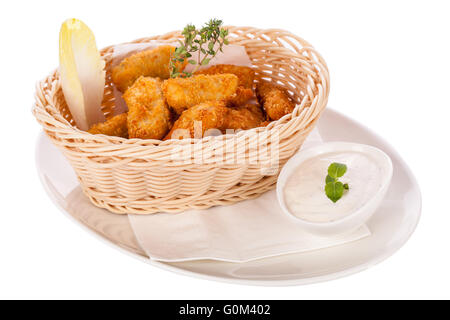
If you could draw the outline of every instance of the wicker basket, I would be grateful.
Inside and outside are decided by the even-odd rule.
[[[216,205],[225,205],[252,198],[274,187],[279,171],[284,164],[298,149],[314,126],[327,103],[329,91],[329,74],[325,62],[309,43],[288,32],[274,29],[264,30],[248,27],[228,27],[230,43],[245,46],[256,72],[257,79],[275,82],[287,88],[297,106],[293,112],[263,128],[257,128],[237,133],[199,139],[171,140],[167,141],[130,139],[90,134],[76,128],[64,98],[57,70],[37,84],[36,101],[32,112],[52,142],[61,150],[76,172],[83,191],[95,205],[116,213],[148,214],[158,212],[179,212],[190,208],[203,209]],[[106,62],[107,77],[102,108],[106,117],[112,114],[115,106],[113,90],[110,76],[113,46],[103,49],[101,53]],[[159,36],[137,40],[133,43],[141,43],[153,40],[172,42],[182,37],[178,31]],[[268,157],[255,156],[259,150],[276,150],[275,154],[267,151]]]

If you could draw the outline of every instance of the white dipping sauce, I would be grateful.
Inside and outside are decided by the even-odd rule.
[[[359,209],[365,204],[377,193],[381,186],[383,177],[382,170],[374,159],[367,154],[354,151],[347,151],[345,152],[335,152],[319,155],[307,160],[301,164],[287,180],[284,190],[285,203],[290,212],[295,216],[303,220],[311,222],[329,222],[341,219]],[[344,183],[348,183],[350,190],[345,190],[343,195],[335,204],[328,198],[324,190],[328,167],[333,161],[347,165],[347,172],[338,180]]]

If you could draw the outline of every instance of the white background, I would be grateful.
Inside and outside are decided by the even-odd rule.
[[[221,1],[80,1],[3,1],[0,13],[1,46],[0,53],[1,130],[2,137],[0,185],[1,191],[0,246],[0,298],[135,298],[162,299],[205,298],[230,299],[403,298],[450,298],[450,265],[449,154],[450,106],[449,102],[450,66],[450,25],[448,1]],[[330,106],[366,125],[386,139],[399,151],[416,175],[423,193],[423,213],[416,232],[403,248],[386,261],[364,272],[334,281],[300,287],[272,288],[240,286],[195,279],[154,268],[136,260],[95,239],[59,212],[48,198],[39,182],[34,162],[35,139],[41,130],[31,113],[35,83],[58,65],[58,36],[60,24],[71,16],[83,20],[95,33],[99,47],[182,28],[188,22],[200,24],[212,17],[222,18],[227,24],[286,29],[301,36],[313,44],[327,61],[331,74]]]

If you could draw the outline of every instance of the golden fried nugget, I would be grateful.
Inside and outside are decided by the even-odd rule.
[[[236,91],[236,95],[228,101],[229,106],[234,107],[236,107],[241,106],[245,104],[251,99],[255,97],[254,93],[252,89],[246,88],[239,86]]]
[[[88,132],[92,134],[103,134],[111,136],[116,136],[126,138],[128,138],[127,117],[127,113],[123,113],[115,116],[102,123],[95,124],[90,128]]]
[[[129,135],[129,138],[154,139],[162,139],[169,130],[171,125],[170,118],[171,118],[170,111],[165,102],[161,88],[162,82],[159,78],[141,77],[124,93],[123,97],[129,109],[127,122]]]
[[[125,92],[134,82],[137,79],[141,76],[158,77],[162,79],[166,79],[170,77],[170,71],[169,66],[171,55],[176,48],[172,46],[165,45],[152,49],[136,53],[126,58],[117,66],[112,69],[112,80],[115,85],[121,92]],[[183,70],[187,63],[187,61],[178,65],[179,70]]]
[[[208,102],[202,103],[185,110],[174,124],[170,131],[164,139],[165,140],[171,139],[194,138],[202,138],[207,130],[216,129],[222,133],[223,133],[227,119],[230,110],[223,101],[210,101]]]
[[[218,100],[228,101],[235,97],[238,84],[238,80],[237,76],[230,74],[221,74],[217,75],[199,75],[187,78],[176,78],[165,80],[163,86],[163,92],[167,102],[175,111],[177,114],[181,114],[183,111],[201,103],[209,101],[220,101]]]
[[[207,75],[222,74],[233,74],[237,76],[239,80],[238,88],[236,93],[236,97],[229,101],[231,106],[240,106],[244,104],[254,97],[253,88],[255,73],[253,69],[249,67],[243,66],[228,65],[224,64],[218,64],[210,67],[196,72],[195,74],[203,74]]]
[[[257,127],[261,126],[261,125],[265,119],[264,115],[260,106],[255,104],[248,104],[235,108],[230,108],[230,110],[226,120],[225,126],[227,129],[240,130],[246,130]]]
[[[291,113],[295,107],[295,104],[290,99],[288,94],[285,89],[269,83],[265,82],[259,82],[256,87],[256,94],[260,103],[263,107],[268,116],[272,120],[277,120],[287,114]]]
[[[222,74],[233,74],[237,76],[239,80],[238,86],[244,87],[245,88],[252,89],[255,76],[255,72],[252,68],[244,66],[238,66],[232,65],[221,64],[217,65],[214,65],[206,69],[201,70],[196,72],[195,74],[203,74],[207,75]]]

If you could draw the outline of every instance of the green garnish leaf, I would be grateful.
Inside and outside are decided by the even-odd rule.
[[[328,175],[333,178],[339,178],[343,176],[346,172],[347,171],[347,167],[345,164],[337,163],[333,163],[329,166],[328,171]]]
[[[337,180],[329,175],[327,175],[325,181],[326,184],[330,182],[334,182]]]
[[[223,52],[223,46],[229,43],[227,39],[228,32],[229,31],[222,27],[222,20],[212,19],[199,30],[193,25],[189,24],[183,29],[182,34],[184,38],[184,41],[179,40],[179,46],[177,47],[172,55],[170,62],[170,76],[174,78],[179,76],[184,77],[190,77],[201,66],[205,66],[216,56],[218,52]],[[194,70],[190,73],[179,70],[179,67],[186,58],[191,58],[196,51],[197,59],[192,59],[188,60],[189,64],[195,65]],[[201,57],[200,53],[205,55]]]
[[[345,190],[349,190],[348,182],[344,184],[338,180],[341,177],[345,174],[347,170],[347,165],[340,163],[332,163],[328,168],[328,174],[325,179],[325,188],[324,188],[326,195],[329,199],[335,203],[343,196]]]
[[[336,202],[342,197],[344,191],[344,187],[342,183],[343,182],[336,181],[338,182],[330,182],[325,185],[325,191],[328,198],[335,203]]]

